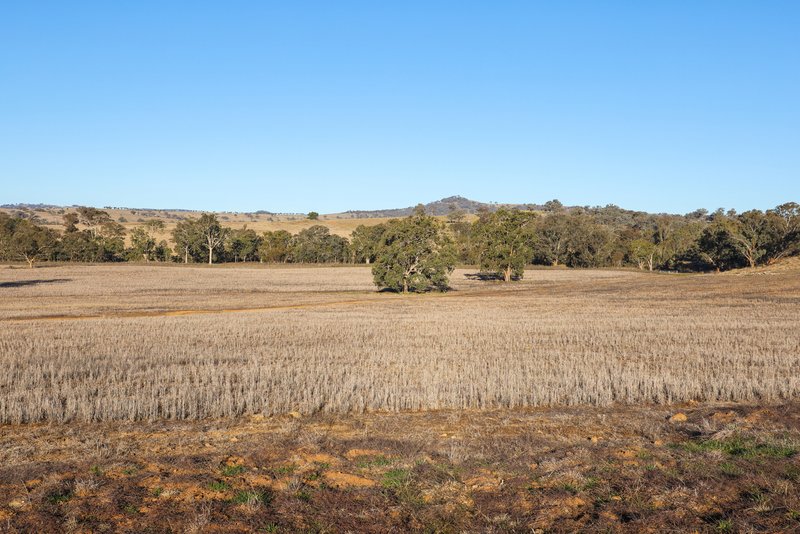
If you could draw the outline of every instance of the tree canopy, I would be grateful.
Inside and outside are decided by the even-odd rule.
[[[78,208],[60,213],[64,222],[60,232],[34,213],[19,210],[12,215],[0,210],[0,261],[26,261],[30,267],[41,261],[111,262],[124,261],[327,263],[361,263],[374,264],[378,286],[401,291],[412,291],[446,287],[447,267],[455,263],[474,265],[505,280],[522,277],[525,265],[536,264],[577,268],[634,266],[646,270],[705,271],[763,265],[800,253],[800,205],[790,201],[767,211],[697,210],[685,215],[653,214],[625,210],[613,205],[601,207],[565,207],[553,201],[541,211],[499,208],[482,210],[477,217],[454,208],[449,214],[436,218],[425,215],[424,206],[418,206],[411,217],[368,226],[359,224],[348,238],[331,233],[328,227],[319,223],[293,235],[284,229],[259,233],[247,227],[230,228],[212,214],[178,220],[170,229],[171,244],[164,237],[168,226],[160,219],[139,220],[140,225],[120,225],[121,217],[113,221],[107,212],[94,208]],[[413,264],[417,256],[425,260]]]
[[[455,251],[442,223],[419,210],[413,215],[403,219],[395,219],[388,222],[381,237],[372,271],[375,283],[378,287],[405,293],[411,291],[418,292],[432,290],[444,291],[448,288],[449,276],[455,266]]]
[[[525,211],[501,209],[494,212],[483,214],[473,226],[479,253],[481,271],[494,273],[502,277],[505,282],[509,282],[514,278],[519,279],[523,277],[525,265],[530,262],[533,256],[533,248],[535,235],[534,228],[535,217],[533,213]]]

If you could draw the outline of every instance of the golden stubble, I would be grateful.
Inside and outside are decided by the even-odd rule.
[[[795,398],[800,390],[800,281],[796,270],[751,275],[661,275],[629,271],[529,270],[521,283],[506,284],[467,279],[468,269],[454,272],[452,293],[403,296],[375,292],[366,267],[207,268],[128,265],[71,266],[36,269],[0,269],[0,401],[0,422],[190,419],[256,414],[387,411],[632,403],[657,404],[696,400],[723,401]]]

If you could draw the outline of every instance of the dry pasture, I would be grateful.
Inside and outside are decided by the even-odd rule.
[[[375,292],[366,267],[119,265],[49,265],[34,269],[0,267],[0,523],[1,532],[605,532],[792,532],[800,530],[800,409],[797,401],[800,371],[800,271],[796,261],[774,267],[720,275],[665,275],[626,271],[529,270],[522,282],[508,285],[472,279],[470,270],[456,270],[450,293],[405,296]]]
[[[510,408],[565,405],[660,404],[693,401],[782,401],[795,399],[800,391],[800,277],[795,269],[714,275],[664,275],[627,271],[529,270],[522,282],[508,285],[469,279],[470,271],[457,270],[452,277],[454,292],[403,297],[374,291],[368,267],[223,267],[116,265],[60,265],[34,269],[0,268],[0,366],[0,423],[216,418],[256,414]]]

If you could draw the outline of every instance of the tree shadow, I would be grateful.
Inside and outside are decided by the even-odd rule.
[[[33,286],[42,284],[61,283],[72,281],[72,279],[48,279],[26,280],[4,282],[0,282],[0,288],[14,288],[28,286]]]
[[[442,289],[440,288],[430,288],[419,290],[409,290],[408,294],[416,294],[439,293],[444,293],[454,291],[456,291],[456,289],[450,286]],[[384,293],[403,294],[402,290],[391,288],[384,287],[377,290],[378,293]]]
[[[503,275],[499,273],[489,272],[480,272],[476,273],[467,273],[463,276],[470,280],[489,281],[504,281]],[[513,275],[511,280],[518,280],[521,278],[517,275]]]

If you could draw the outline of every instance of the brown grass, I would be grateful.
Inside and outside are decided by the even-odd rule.
[[[0,364],[6,371],[0,377],[0,422],[188,419],[256,414],[425,410],[626,403],[667,403],[687,401],[770,401],[796,398],[800,390],[800,279],[795,269],[762,275],[652,275],[628,271],[530,270],[522,283],[507,285],[467,280],[464,271],[454,273],[454,293],[406,297],[374,292],[368,268],[214,268],[101,265],[0,270]],[[78,321],[72,317],[98,315]]]
[[[659,406],[589,407],[485,411],[449,411],[406,413],[260,417],[221,420],[0,426],[0,532],[358,532],[381,533],[394,532],[796,532],[800,526],[800,411],[796,403],[774,406],[738,404],[694,405],[671,409]],[[679,409],[686,419],[676,423],[668,421]]]

